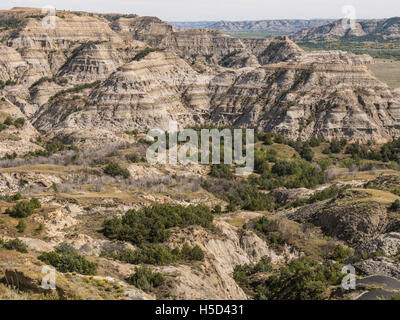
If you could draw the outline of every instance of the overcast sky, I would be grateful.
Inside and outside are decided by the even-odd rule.
[[[342,18],[342,7],[346,5],[353,5],[356,10],[356,18],[384,18],[396,16],[400,16],[400,0],[394,0],[277,0],[170,0],[43,0],[32,1],[28,0],[1,0],[0,9],[7,9],[17,6],[41,7],[51,5],[59,9],[78,10],[97,12],[117,12],[156,16],[167,21],[190,21],[213,20],[250,20],[273,19],[301,19],[324,18]]]

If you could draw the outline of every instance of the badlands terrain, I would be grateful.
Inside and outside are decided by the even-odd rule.
[[[57,11],[56,29],[44,29],[42,23],[44,16],[39,9],[15,8],[0,13],[0,299],[357,299],[399,299],[400,280],[400,92],[397,86],[380,81],[370,70],[375,61],[371,56],[339,51],[305,51],[285,35],[270,39],[238,39],[216,30],[195,29],[179,30],[155,17],[79,12]],[[251,128],[256,130],[254,173],[248,176],[235,175],[234,165],[151,165],[146,161],[147,131],[154,128],[167,129],[171,120],[177,121],[180,128]],[[42,269],[46,264],[57,268],[56,290],[45,290],[41,285]],[[341,286],[343,265],[350,265],[356,270],[357,287],[347,291]]]

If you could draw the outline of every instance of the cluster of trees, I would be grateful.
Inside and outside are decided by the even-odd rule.
[[[325,148],[323,151],[324,154],[337,154],[343,151],[343,150],[346,146],[348,142],[347,140],[343,138],[343,139],[340,140],[334,139],[331,141],[329,147]]]
[[[346,148],[345,153],[350,154],[353,159],[364,159],[380,161],[387,162],[392,161],[400,163],[400,138],[384,144],[381,148],[377,150],[371,150],[365,146],[361,146],[359,143],[355,143],[351,144]]]
[[[15,206],[11,208],[7,208],[5,212],[5,213],[10,215],[11,217],[18,218],[25,218],[29,216],[33,213],[35,209],[41,208],[41,204],[39,200],[37,198],[33,198],[30,200],[23,200],[19,202],[17,202]]]
[[[340,284],[344,274],[341,273],[341,265],[330,261],[325,261],[322,264],[314,260],[307,257],[303,257],[292,261],[288,265],[281,268],[278,273],[273,275],[266,280],[255,289],[256,293],[254,298],[262,300],[322,300],[328,287]]]
[[[324,174],[321,169],[306,161],[301,159],[296,159],[288,161],[286,160],[277,160],[270,170],[269,169],[268,158],[261,159],[259,158],[256,163],[256,172],[261,173],[260,177],[252,177],[251,181],[263,189],[270,190],[284,186],[287,188],[298,188],[303,187],[308,188],[312,188],[325,182]]]
[[[257,264],[239,265],[235,266],[234,270],[233,277],[237,284],[247,292],[251,292],[251,286],[250,277],[258,273],[267,273],[273,270],[271,262],[271,258],[267,256],[263,256]]]
[[[127,263],[138,265],[139,264],[166,265],[177,262],[188,261],[204,261],[204,251],[197,245],[193,247],[185,243],[181,249],[177,248],[171,249],[165,246],[153,245],[145,247],[139,248],[135,251],[128,249],[118,252],[107,253],[103,251],[102,256]]]
[[[232,172],[232,167],[229,165],[222,163],[220,164],[215,164],[211,165],[210,176],[217,178],[226,179],[228,179],[229,180],[234,178],[234,176]]]
[[[224,200],[228,202],[227,210],[232,212],[239,208],[246,210],[270,210],[275,208],[275,203],[274,198],[264,193],[259,191],[256,185],[248,181],[238,180],[237,181],[220,179],[204,180],[201,185],[204,189]]]
[[[234,273],[234,277],[237,282],[244,290],[252,295],[256,300],[319,300],[323,299],[328,288],[340,284],[344,274],[341,273],[341,264],[330,261],[325,261],[321,263],[308,257],[302,257],[291,261],[288,265],[282,267],[276,271],[272,271],[269,259],[261,260],[261,265],[249,266],[236,266]],[[253,281],[251,277],[259,272],[270,272],[274,273],[265,280],[257,281]]]
[[[130,242],[137,245],[142,245],[148,243],[153,243],[164,242],[169,237],[170,233],[169,229],[175,227],[179,227],[183,228],[192,225],[199,225],[205,228],[213,229],[213,215],[209,208],[202,206],[194,206],[192,205],[187,207],[179,205],[156,204],[152,206],[143,208],[139,210],[128,210],[122,218],[116,217],[105,220],[103,224],[103,232],[107,238]]]
[[[53,140],[55,141],[47,141],[49,142],[40,141],[36,142],[41,145],[44,149],[44,150],[31,151],[25,154],[24,158],[30,159],[29,158],[41,157],[45,157],[47,158],[54,154],[58,152],[61,152],[68,149],[70,149],[73,147],[68,146],[57,140]]]
[[[78,253],[75,248],[68,244],[64,243],[56,247],[54,252],[45,252],[40,255],[38,259],[47,264],[52,266],[62,273],[73,272],[85,275],[96,275],[98,266],[97,263],[88,261],[86,258]]]

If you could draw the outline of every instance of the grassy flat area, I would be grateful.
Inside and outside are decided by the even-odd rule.
[[[278,144],[274,143],[273,145],[264,147],[268,150],[275,150],[277,153],[277,158],[280,159],[291,159],[295,154],[298,155],[298,154],[295,149],[287,145],[282,144]]]
[[[380,59],[373,65],[369,66],[369,68],[374,74],[378,79],[386,83],[393,88],[400,88],[400,61],[397,61],[385,59]]]
[[[344,175],[339,178],[332,181],[334,183],[342,182],[346,182],[356,180],[371,180],[376,179],[379,175],[384,174],[394,175],[399,176],[400,174],[398,171],[388,169],[384,169],[369,171],[363,171],[351,173],[345,168],[336,168],[335,170],[338,174],[342,173],[340,174]]]
[[[365,193],[369,194],[368,201],[372,201],[384,204],[391,204],[396,200],[400,200],[400,197],[393,194],[389,192],[375,189],[361,189],[357,188],[353,189],[350,189],[361,193]]]

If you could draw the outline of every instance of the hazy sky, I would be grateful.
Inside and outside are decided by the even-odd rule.
[[[347,5],[353,5],[356,10],[356,18],[384,18],[396,16],[400,16],[400,0],[394,0],[277,0],[170,0],[43,0],[32,1],[28,0],[1,0],[0,9],[7,9],[17,6],[41,7],[51,5],[59,9],[78,10],[97,12],[111,12],[132,13],[156,16],[167,21],[189,21],[212,20],[249,20],[272,19],[286,19],[342,18],[342,6]]]

